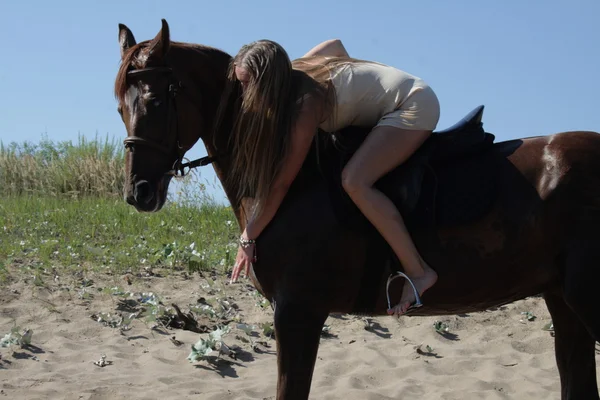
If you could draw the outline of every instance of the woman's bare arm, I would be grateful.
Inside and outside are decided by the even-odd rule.
[[[308,97],[305,102],[297,120],[292,130],[291,152],[283,164],[283,168],[276,177],[270,190],[263,212],[255,219],[251,219],[245,229],[242,236],[249,239],[254,239],[259,236],[262,231],[271,220],[279,207],[289,188],[300,170],[309,151],[313,138],[316,134],[319,122],[317,104],[313,97]]]

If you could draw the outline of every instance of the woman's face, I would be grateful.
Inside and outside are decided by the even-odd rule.
[[[236,77],[241,84],[243,90],[245,89],[250,80],[251,76],[249,72],[245,69],[241,67],[237,66],[235,68],[235,73]]]

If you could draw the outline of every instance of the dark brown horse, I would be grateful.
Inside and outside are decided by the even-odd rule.
[[[454,127],[444,132],[436,132],[408,164],[387,175],[377,184],[400,206],[422,255],[440,276],[437,284],[423,295],[424,306],[410,315],[431,316],[480,311],[538,294],[543,295],[554,322],[556,353],[563,399],[599,399],[596,379],[594,345],[600,338],[600,299],[595,293],[600,277],[598,259],[600,240],[600,135],[593,132],[571,132],[493,143],[494,137],[482,130],[480,106]],[[278,362],[277,399],[308,399],[322,325],[331,312],[385,315],[387,310],[386,279],[401,267],[381,238],[352,205],[341,189],[339,171],[368,130],[349,128],[335,137],[320,134],[301,172],[276,215],[257,241],[258,259],[250,276],[257,289],[273,303]],[[209,155],[191,166],[212,163],[222,183],[228,172],[227,126],[215,133],[213,128],[216,109],[223,91],[230,55],[210,47],[171,42],[165,20],[155,39],[137,44],[131,31],[124,25],[118,26],[122,63],[115,86],[126,130],[126,201],[140,211],[156,212],[164,205],[171,176],[181,167],[182,156],[201,138]],[[403,280],[394,280],[389,287],[392,305],[400,299]],[[233,204],[241,228],[244,224],[238,206]],[[225,185],[227,196],[234,191]]]

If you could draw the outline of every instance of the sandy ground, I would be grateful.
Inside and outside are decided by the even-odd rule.
[[[229,400],[238,399],[274,399],[276,383],[276,356],[275,341],[264,334],[260,324],[271,322],[272,314],[270,307],[261,308],[251,286],[245,284],[223,285],[223,278],[211,289],[203,277],[178,275],[167,277],[131,277],[130,284],[120,276],[111,281],[96,276],[86,285],[72,279],[64,283],[60,277],[41,286],[22,281],[12,283],[0,293],[0,339],[15,325],[33,330],[31,346],[0,347],[0,398],[15,399],[185,399]],[[352,316],[332,316],[326,321],[330,331],[322,337],[311,393],[313,399],[377,400],[382,399],[559,399],[559,379],[554,357],[553,339],[550,333],[542,329],[551,320],[542,299],[531,298],[492,311],[451,317],[375,318],[368,320]],[[193,362],[187,359],[193,344],[209,334],[164,327],[137,317],[125,330],[98,322],[98,317],[118,310],[120,299],[128,299],[134,305],[142,292],[152,292],[159,295],[166,307],[175,302],[185,314],[191,306],[225,297],[232,308],[223,318],[235,320],[229,324],[234,327],[222,340],[236,352],[235,359],[227,355]],[[119,284],[125,291],[139,294],[115,296],[102,290]],[[250,337],[236,325],[240,322],[253,326],[252,340],[257,343],[254,347],[246,340]],[[433,328],[436,320],[447,324],[449,335],[443,337]],[[199,322],[211,329],[216,323],[204,316]],[[108,365],[101,367],[95,364],[103,354]],[[530,312],[536,317],[531,321],[521,312]]]

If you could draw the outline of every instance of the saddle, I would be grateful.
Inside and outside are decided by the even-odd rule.
[[[423,241],[428,244],[438,227],[454,226],[470,222],[482,216],[492,207],[497,194],[496,171],[499,164],[491,151],[495,138],[493,134],[484,131],[482,120],[484,105],[479,105],[451,127],[434,132],[426,141],[407,161],[378,180],[374,185],[391,199],[399,210],[415,242]],[[327,188],[331,204],[339,224],[346,228],[360,230],[369,237],[367,248],[369,264],[364,267],[361,288],[353,308],[354,314],[367,314],[373,311],[383,272],[394,273],[402,270],[401,264],[389,246],[359,210],[342,187],[341,176],[343,168],[368,134],[369,129],[357,127],[347,127],[333,136],[318,135],[319,139],[315,144],[318,168]]]
[[[494,135],[484,131],[482,120],[484,105],[479,105],[452,126],[444,130],[434,131],[421,147],[404,163],[378,180],[374,185],[392,200],[406,220],[407,225],[418,226],[450,226],[468,222],[480,216],[488,210],[494,200],[496,187],[493,183],[493,164],[486,156],[486,150],[491,148],[495,139]],[[343,168],[368,134],[369,130],[361,127],[347,127],[328,139],[321,139],[319,145],[324,147],[318,151],[321,174],[327,182],[331,202],[340,222],[346,224],[355,224],[362,229],[367,222],[360,211],[345,192],[341,184],[341,175]]]

